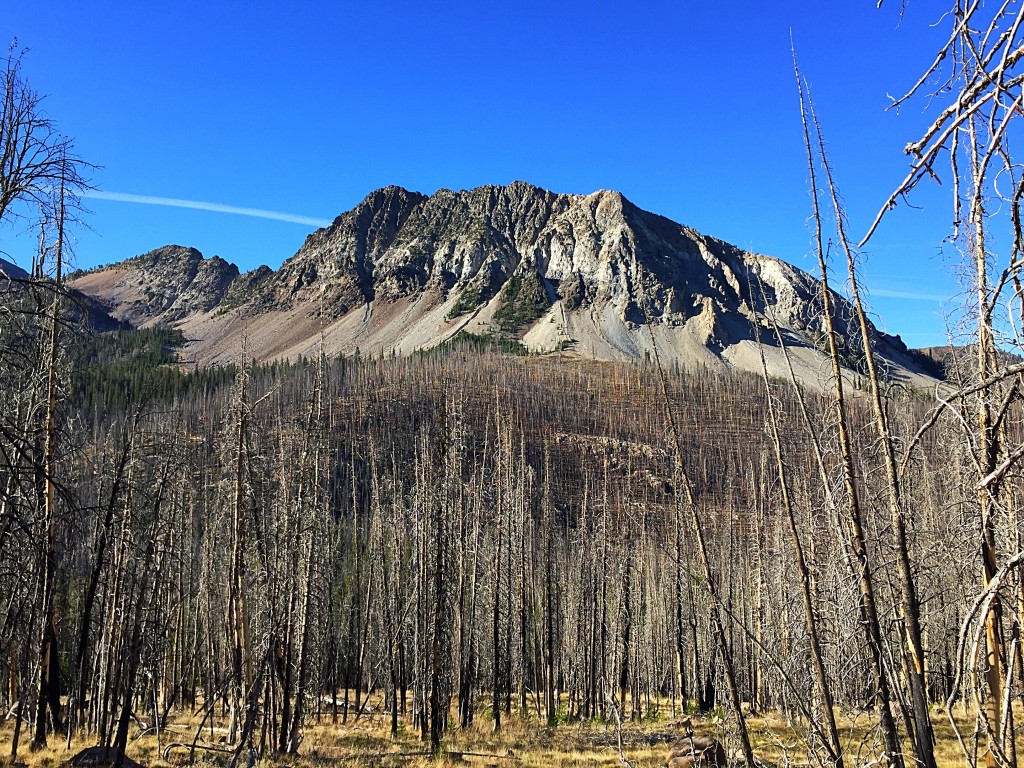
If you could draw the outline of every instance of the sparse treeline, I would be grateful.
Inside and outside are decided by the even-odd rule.
[[[449,726],[468,725],[484,712],[497,729],[513,709],[556,724],[570,718],[645,717],[665,704],[675,711],[729,707],[722,664],[731,664],[742,699],[758,709],[781,709],[809,727],[809,742],[819,746],[820,688],[812,674],[801,570],[791,552],[794,535],[803,547],[812,616],[828,691],[837,705],[855,710],[878,705],[869,649],[863,643],[857,581],[838,506],[839,457],[830,398],[804,392],[809,428],[791,386],[772,383],[792,524],[785,514],[762,381],[750,375],[670,371],[665,386],[706,540],[726,637],[722,658],[656,368],[527,358],[455,350],[443,354],[374,360],[338,360],[242,369],[220,384],[211,376],[172,399],[132,398],[101,416],[64,402],[55,549],[55,683],[66,706],[50,713],[54,730],[82,729],[123,750],[132,718],[156,729],[179,707],[226,719],[227,741],[239,749],[295,751],[309,718],[351,721],[368,715],[381,693],[392,729],[414,727],[436,748]],[[933,431],[906,476],[913,506],[911,556],[925,614],[930,699],[944,700],[963,664],[955,648],[960,621],[975,592],[966,578],[977,536],[972,499],[955,496],[971,464]],[[5,708],[37,713],[38,590],[45,575],[38,482],[40,439],[5,443],[5,538],[0,557]],[[868,550],[877,587],[886,662],[897,690],[903,676],[895,548],[867,406],[857,399],[850,410]],[[907,433],[924,418],[926,402],[905,397],[893,411],[894,429]],[[31,411],[34,390],[10,388],[11,414]],[[829,486],[823,486],[813,445],[819,444]]]

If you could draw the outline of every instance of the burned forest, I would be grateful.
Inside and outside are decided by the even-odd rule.
[[[487,765],[655,765],[670,742],[669,765],[815,765],[821,768],[1016,766],[1024,706],[1024,464],[1024,175],[1013,145],[1023,112],[1024,19],[1016,5],[954,1],[943,18],[948,40],[893,106],[925,105],[926,119],[905,151],[911,165],[858,244],[810,89],[793,50],[794,100],[808,185],[809,273],[642,210],[616,191],[561,195],[524,182],[423,194],[388,185],[332,220],[171,198],[95,192],[91,167],[46,114],[25,76],[16,42],[6,57],[0,119],[0,227],[29,231],[39,247],[19,266],[0,259],[0,707],[4,765],[49,768],[83,746],[72,765],[367,766],[487,761]],[[102,200],[176,206],[320,225],[280,268],[247,271],[190,247],[168,245],[112,265],[69,271],[89,193]],[[915,351],[872,316],[863,271],[874,232],[921,185],[939,181],[952,204],[943,244],[964,289],[948,315],[950,346]],[[586,741],[582,756],[557,757]]]
[[[88,370],[94,355],[79,355],[87,403],[62,397],[57,420],[66,439],[54,456],[53,550],[39,550],[40,526],[46,523],[39,414],[44,388],[11,389],[8,460],[3,532],[5,708],[37,708],[43,721],[33,739],[80,729],[123,751],[130,717],[158,726],[180,708],[226,717],[227,744],[259,751],[297,752],[310,720],[346,723],[366,716],[371,694],[384,703],[391,730],[414,728],[436,748],[450,730],[486,716],[497,730],[510,712],[531,713],[549,725],[593,719],[643,719],[667,708],[677,714],[730,709],[727,668],[745,710],[781,710],[806,723],[808,742],[825,751],[844,747],[828,740],[821,693],[848,711],[876,711],[881,703],[870,652],[862,637],[863,607],[842,507],[841,452],[832,397],[754,375],[517,356],[464,347],[410,357],[319,359],[184,374],[155,363],[173,336],[123,330],[105,341],[102,368]],[[972,660],[958,644],[961,622],[976,596],[973,575],[977,537],[973,496],[950,496],[951,488],[971,488],[972,461],[968,451],[950,451],[940,424],[916,444],[902,478],[913,513],[907,539],[926,635],[928,703],[969,696],[961,687]],[[894,703],[906,703],[898,686],[908,662],[899,627],[898,542],[886,511],[883,465],[866,400],[854,397],[847,416],[863,525]],[[908,438],[931,409],[925,397],[892,395],[890,429]],[[40,592],[54,565],[48,676],[39,685]],[[112,370],[125,372],[113,390],[103,382]]]

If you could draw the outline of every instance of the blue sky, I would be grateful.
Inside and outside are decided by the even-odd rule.
[[[23,71],[84,158],[100,166],[92,180],[103,197],[89,200],[88,228],[78,230],[77,262],[82,268],[117,261],[169,243],[190,245],[250,269],[263,263],[277,268],[317,225],[350,208],[372,190],[392,183],[425,193],[521,179],[563,193],[618,189],[638,205],[742,247],[780,257],[814,273],[808,186],[790,51],[791,31],[818,109],[855,234],[862,234],[907,167],[902,148],[929,120],[922,103],[887,113],[888,94],[900,94],[916,80],[945,39],[935,3],[911,0],[902,18],[897,0],[876,9],[874,0],[823,0],[703,2],[419,2],[207,2],[140,3],[40,0],[0,0],[0,39],[28,47]],[[922,187],[913,203],[891,214],[867,249],[863,271],[879,323],[914,346],[944,343],[943,309],[956,303],[955,252],[942,246],[950,218],[949,188]],[[0,231],[0,247],[23,263],[33,244],[10,227]],[[125,195],[215,203],[217,211],[127,202]],[[230,209],[284,214],[292,221],[241,214]]]

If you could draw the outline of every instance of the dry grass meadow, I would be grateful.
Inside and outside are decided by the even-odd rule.
[[[406,725],[393,740],[389,734],[389,720],[380,707],[369,706],[360,719],[334,723],[327,712],[308,726],[298,755],[266,754],[256,765],[267,768],[326,768],[333,766],[376,768],[443,766],[522,766],[530,768],[571,768],[622,766],[615,723],[566,723],[550,729],[534,712],[504,717],[502,731],[495,733],[488,709],[481,710],[470,730],[454,729],[445,737],[443,755],[431,756],[418,733]],[[223,751],[224,722],[207,723],[196,741],[200,718],[181,713],[158,734],[135,725],[126,755],[148,768],[169,768],[190,765],[190,744],[198,741],[193,764],[204,768],[226,768],[231,756]],[[634,768],[663,767],[670,743],[681,736],[682,721],[670,717],[667,701],[660,711],[664,714],[639,722],[624,722],[621,731],[622,754]],[[797,728],[779,714],[759,714],[747,718],[758,758],[769,766],[813,766]],[[839,718],[847,743],[848,767],[880,765],[881,743],[868,715]],[[75,738],[69,747],[65,740],[53,735],[47,748],[32,753],[28,748],[24,736],[16,765],[20,768],[61,768],[80,750],[95,742]],[[963,754],[944,712],[934,716],[939,768],[965,765]],[[711,735],[724,743],[733,763],[741,761],[728,717],[691,717],[696,733]],[[9,720],[0,730],[3,753],[0,766],[10,766],[9,748],[13,726]],[[972,733],[973,720],[957,714],[958,723],[965,734]],[[244,757],[238,765],[248,765]]]

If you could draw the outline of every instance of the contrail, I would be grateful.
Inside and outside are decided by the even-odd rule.
[[[211,202],[198,201],[125,193],[90,190],[82,193],[82,197],[92,199],[141,204],[184,208],[254,217],[320,227],[330,226],[330,220],[253,208],[247,208]]]
[[[870,289],[869,294],[876,297],[936,302],[942,303],[949,300],[950,297],[941,295],[904,291],[897,291],[882,289]]]

